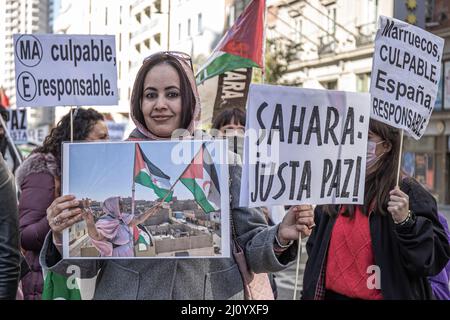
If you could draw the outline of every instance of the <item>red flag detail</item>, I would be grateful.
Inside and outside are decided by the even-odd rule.
[[[220,51],[250,59],[255,62],[261,67],[263,67],[263,47],[265,4],[265,0],[253,0],[246,8],[226,34],[218,45],[215,51]]]
[[[203,147],[202,147],[188,166],[180,177],[180,179],[185,179],[183,178],[192,179],[203,179]]]

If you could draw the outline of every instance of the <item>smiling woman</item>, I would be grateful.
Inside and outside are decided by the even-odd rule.
[[[244,283],[234,256],[221,259],[164,259],[141,261],[129,260],[101,261],[85,260],[76,262],[81,270],[81,277],[94,277],[101,268],[96,285],[94,299],[244,299]],[[136,77],[131,100],[131,116],[137,128],[130,135],[129,140],[168,140],[174,133],[176,129],[184,129],[193,134],[195,126],[195,120],[200,112],[200,102],[189,55],[172,52],[159,52],[145,59]],[[312,209],[290,210],[283,221],[278,225],[269,227],[261,211],[256,208],[239,208],[239,199],[241,168],[230,153],[229,177],[230,215],[236,230],[236,242],[244,249],[247,266],[257,273],[277,272],[285,268],[296,256],[297,249],[292,240],[298,240],[300,231],[305,237],[310,234],[308,227],[314,223]],[[51,222],[52,234],[47,237],[41,255],[41,265],[55,272],[66,274],[68,265],[74,264],[74,260],[67,261],[61,260],[60,251],[61,231],[74,223],[67,216],[79,214],[78,202],[73,195],[66,195],[55,199],[48,209],[48,221],[64,221],[57,225]],[[164,162],[177,161],[166,156],[159,149],[155,157]],[[183,179],[182,183],[189,189],[188,180],[198,180],[196,175],[194,179]],[[209,185],[201,183],[203,190],[209,190]],[[91,228],[92,235],[96,236],[96,230]],[[183,255],[184,251],[177,251]]]
[[[133,89],[131,100],[131,115],[135,121],[137,129],[132,132],[129,138],[144,138],[152,140],[168,139],[174,130],[180,128],[187,129],[191,134],[195,126],[194,120],[200,111],[200,103],[194,78],[187,77],[187,72],[192,73],[192,69],[186,59],[173,58],[168,54],[155,54],[145,60],[143,65],[137,74]]]
[[[147,128],[154,134],[160,137],[170,137],[171,133],[181,125],[182,105],[180,90],[180,78],[174,68],[168,64],[160,64],[151,69],[147,74],[144,81],[144,89],[142,99],[142,106],[141,108]]]

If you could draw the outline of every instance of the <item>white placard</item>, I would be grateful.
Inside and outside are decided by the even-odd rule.
[[[244,144],[244,163],[241,187],[240,205],[246,207],[305,204],[330,204],[344,203],[363,204],[370,100],[369,94],[263,85],[251,85],[247,107],[246,140]]]
[[[24,144],[28,142],[27,129],[27,120],[26,109],[9,109],[9,118],[7,124],[10,135],[15,144]]]
[[[391,18],[380,16],[379,23],[379,28],[376,34],[370,92],[372,96],[371,107],[371,117],[394,127],[403,129],[415,139],[419,139],[424,133],[435,104],[441,72],[441,62],[444,43],[443,39],[419,28],[398,20]]]
[[[46,34],[14,34],[14,43],[16,84],[16,103],[18,107],[67,106],[96,105],[117,105],[118,99],[115,37],[108,35],[68,35]]]

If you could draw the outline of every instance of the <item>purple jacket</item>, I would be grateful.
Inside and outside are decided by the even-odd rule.
[[[27,158],[19,168],[16,175],[17,183],[21,191],[19,199],[19,229],[21,234],[20,239],[22,249],[25,251],[25,257],[29,265],[31,270],[22,280],[24,299],[29,300],[41,300],[43,285],[43,276],[41,267],[39,261],[39,254],[41,250],[46,236],[50,229],[46,217],[46,210],[55,198],[55,177],[58,173],[55,159],[52,155],[36,153]]]
[[[430,283],[433,291],[433,293],[438,300],[450,300],[450,287],[449,289],[450,281],[450,261],[446,266],[440,273],[435,276],[429,278]],[[439,219],[447,234],[449,241],[450,246],[450,231],[445,216],[439,213]]]

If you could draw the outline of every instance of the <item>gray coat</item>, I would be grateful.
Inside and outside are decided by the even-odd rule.
[[[243,299],[243,284],[239,270],[234,258],[195,259],[183,260],[168,259],[148,260],[62,260],[59,255],[51,240],[51,233],[49,233],[41,252],[40,261],[43,268],[69,276],[66,271],[69,266],[75,264],[81,268],[81,278],[92,278],[98,273],[94,299],[127,299],[131,300],[158,299],[212,299],[216,300],[235,299]],[[275,256],[273,249],[274,239],[278,226],[268,227],[260,209],[239,208],[239,200],[241,167],[237,165],[230,165],[230,178],[231,182],[230,191],[230,213],[234,222],[238,236],[238,241],[245,250],[247,261],[251,269],[256,273],[280,271],[296,258],[297,242],[293,245],[279,257]]]

